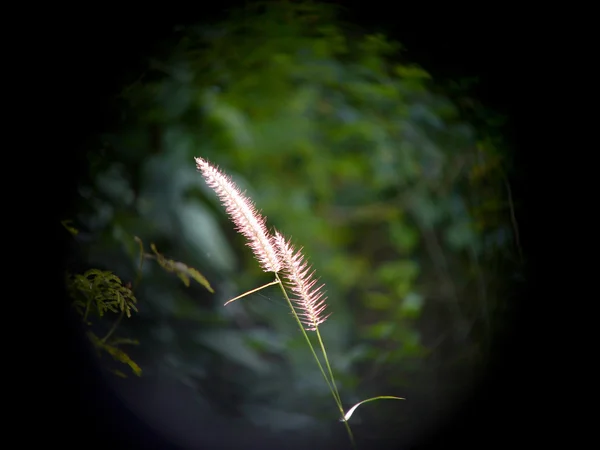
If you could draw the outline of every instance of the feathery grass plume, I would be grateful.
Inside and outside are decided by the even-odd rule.
[[[353,448],[357,448],[348,420],[357,408],[364,403],[380,399],[404,399],[399,397],[381,396],[368,399],[358,403],[345,413],[325,347],[318,328],[330,315],[323,315],[327,306],[325,294],[322,290],[324,285],[316,286],[318,279],[314,279],[314,272],[305,259],[301,249],[296,251],[288,239],[275,230],[273,235],[269,234],[266,227],[266,219],[260,215],[252,201],[243,193],[228,176],[202,158],[196,157],[195,161],[206,182],[217,194],[235,225],[237,230],[247,238],[258,262],[265,272],[275,272],[275,281],[245,293],[225,303],[225,305],[271,285],[279,284],[281,289],[306,341],[329,388],[339,410]],[[327,370],[326,372],[306,331],[315,331]],[[287,286],[294,294],[291,300],[277,272],[281,271]]]
[[[208,186],[214,190],[220,199],[230,217],[236,226],[236,230],[246,237],[249,241],[247,245],[252,249],[257,260],[265,272],[278,272],[282,265],[274,244],[273,238],[268,232],[266,226],[266,219],[258,212],[256,207],[253,203],[237,186],[230,177],[222,173],[218,168],[202,158],[195,158],[197,168],[202,174]]]
[[[327,306],[325,302],[326,298],[322,289],[325,285],[316,286],[318,280],[313,278],[315,272],[308,264],[301,253],[302,249],[296,251],[291,244],[276,230],[274,240],[281,260],[283,273],[288,286],[295,295],[294,302],[302,312],[299,315],[304,326],[307,331],[316,331],[319,325],[324,322],[330,315],[322,315]]]

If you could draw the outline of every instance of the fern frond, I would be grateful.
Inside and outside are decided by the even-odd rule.
[[[104,271],[97,269],[91,269],[82,274],[67,277],[67,284],[69,293],[74,302],[75,307],[78,311],[86,307],[91,300],[100,318],[108,311],[116,313],[123,311],[130,317],[131,315],[131,310],[138,311],[136,306],[137,300],[129,287],[124,285],[119,277],[108,271]]]

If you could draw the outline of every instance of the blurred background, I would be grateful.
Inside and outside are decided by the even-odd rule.
[[[361,405],[349,422],[363,448],[402,443],[408,448],[445,422],[480,382],[490,364],[491,348],[511,325],[515,286],[523,281],[523,261],[516,210],[520,207],[511,190],[514,163],[502,115],[479,102],[475,80],[455,71],[455,77],[439,76],[427,67],[428,58],[413,60],[400,42],[377,27],[351,20],[332,2],[248,2],[218,16],[179,27],[143,63],[128,70],[121,87],[110,99],[113,120],[92,138],[80,156],[87,171],[78,179],[77,200],[67,220],[78,233],[69,234],[68,273],[81,274],[92,268],[109,271],[133,286],[138,311],[120,320],[113,336],[138,342],[120,347],[136,365],[132,366],[89,344],[105,382],[127,408],[167,441],[182,448],[244,448],[250,440],[255,447],[334,448],[348,443],[330,392],[277,286],[269,287],[225,307],[225,301],[273,280],[260,270],[251,252],[194,166],[198,155],[219,166],[251,197],[271,225],[290,237],[307,257],[327,291],[329,318],[320,329],[346,410],[363,399],[379,395],[405,396],[406,401],[380,401]],[[149,255],[151,243],[166,258],[196,269],[211,285],[213,293],[192,277],[187,282],[147,257],[140,272],[138,236]],[[81,325],[81,340],[90,329],[99,337],[111,330],[119,314],[110,312]],[[73,321],[81,321],[74,308]]]

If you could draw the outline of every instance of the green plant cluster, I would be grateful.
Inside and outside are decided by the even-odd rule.
[[[138,312],[137,301],[130,283],[123,284],[122,280],[112,272],[96,269],[90,269],[82,274],[67,274],[66,279],[67,294],[72,298],[72,306],[82,318],[83,322],[91,328],[93,324],[90,318],[94,316],[100,319],[111,313],[119,315],[108,332],[104,337],[100,339],[90,328],[86,333],[87,337],[99,353],[106,352],[115,360],[128,366],[135,375],[141,376],[142,370],[120,346],[125,345],[139,345],[139,340],[112,337],[124,314],[127,318],[131,318],[131,311]],[[150,244],[154,255],[144,253],[142,241],[136,235],[135,239],[140,247],[140,271],[143,265],[144,258],[157,260],[158,264],[168,272],[175,272],[187,288],[190,284],[190,276],[212,293],[215,293],[208,281],[202,274],[195,269],[182,263],[168,259],[158,252],[154,243]],[[63,225],[74,237],[80,232],[71,225],[72,221],[62,221]],[[109,369],[116,375],[126,379],[126,374],[118,369]]]

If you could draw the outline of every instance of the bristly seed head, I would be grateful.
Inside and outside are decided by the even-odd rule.
[[[217,167],[212,165],[207,161],[199,157],[195,159],[197,168],[202,174],[208,186],[212,188],[218,196],[235,225],[237,230],[249,240],[248,245],[253,251],[255,256],[263,270],[267,272],[279,272],[282,266],[279,256],[275,248],[274,239],[268,232],[266,226],[266,220],[257,210],[253,203],[237,186],[230,177],[221,172]]]
[[[299,316],[307,331],[315,331],[320,324],[324,322],[330,315],[322,315],[327,306],[325,302],[327,298],[322,290],[325,285],[316,286],[318,280],[313,278],[314,274],[301,252],[303,250],[296,251],[290,243],[276,230],[274,240],[282,265],[282,270],[288,286],[296,296],[292,299],[302,312]]]

